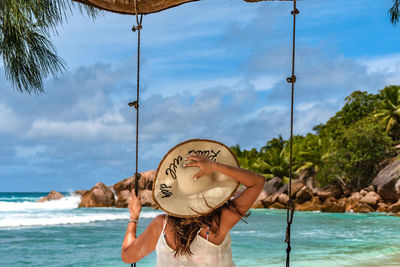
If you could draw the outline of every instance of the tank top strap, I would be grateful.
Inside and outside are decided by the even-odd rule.
[[[207,228],[206,235],[206,239],[208,242],[209,238],[209,226]],[[204,229],[202,228],[200,228],[197,233],[198,234]]]
[[[164,236],[165,238],[165,230],[167,222],[168,215],[166,215],[163,220],[163,224],[162,233]]]

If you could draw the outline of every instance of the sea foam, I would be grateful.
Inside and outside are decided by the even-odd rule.
[[[80,196],[71,195],[60,199],[40,203],[33,201],[22,201],[18,202],[0,201],[0,228],[10,228],[21,227],[42,226],[63,225],[76,224],[85,224],[95,222],[122,220],[129,220],[129,213],[128,209],[112,208],[78,208],[80,201]],[[144,208],[139,217],[149,219],[154,218],[162,213],[161,212]]]
[[[120,220],[124,220],[128,221],[129,217],[129,213],[126,209],[120,211],[116,213],[110,213],[104,210],[103,212],[97,210],[96,212],[90,211],[78,214],[76,213],[48,212],[40,213],[33,213],[25,214],[19,213],[7,214],[0,219],[0,228],[39,226],[64,225],[73,224],[85,224],[95,222],[109,221]],[[145,211],[141,213],[140,218],[154,218],[162,212],[150,211]]]
[[[80,202],[80,196],[72,195],[57,200],[53,200],[45,202],[36,202],[30,201],[16,202],[0,201],[0,212],[20,211],[35,210],[58,210],[73,209],[77,208]]]

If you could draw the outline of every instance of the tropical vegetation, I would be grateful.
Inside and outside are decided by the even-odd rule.
[[[360,187],[369,183],[384,161],[396,155],[396,150],[392,147],[400,141],[400,86],[387,86],[376,94],[370,94],[366,92],[356,91],[346,97],[344,106],[325,123],[314,127],[314,133],[310,133],[305,136],[293,136],[293,168],[295,175],[306,170],[315,177],[322,184],[340,183],[353,187]],[[56,49],[51,41],[51,36],[57,33],[57,27],[66,21],[73,12],[77,10],[89,16],[94,19],[101,14],[97,9],[79,4],[75,4],[70,0],[1,0],[0,5],[0,54],[3,60],[6,77],[18,91],[38,94],[44,91],[44,79],[50,76],[54,77],[67,68],[64,60],[57,55]],[[267,179],[276,176],[286,179],[289,177],[289,141],[279,136],[269,141],[261,149],[242,150],[238,145],[232,148],[242,166],[263,174]],[[393,5],[389,11],[390,19],[394,26],[400,21],[400,0],[393,0]]]
[[[309,133],[304,136],[297,135],[293,137],[293,178],[298,177],[301,172],[307,171],[308,175],[314,176],[321,185],[339,184],[345,187],[356,189],[369,185],[373,178],[384,165],[397,155],[395,145],[400,141],[400,86],[387,86],[376,94],[359,91],[355,91],[345,98],[345,105],[325,123],[318,125],[313,128],[314,133]],[[237,156],[241,166],[262,174],[268,179],[275,176],[280,177],[287,181],[289,174],[289,152],[290,145],[289,140],[285,140],[280,136],[265,143],[267,144],[259,149],[243,150],[238,145],[231,148]]]
[[[44,91],[44,79],[50,76],[55,77],[58,73],[62,73],[66,68],[64,60],[57,55],[55,47],[51,41],[51,36],[57,33],[57,27],[67,20],[70,15],[76,10],[95,19],[100,13],[97,9],[79,4],[75,4],[69,0],[0,0],[0,54],[3,60],[6,78],[11,81],[12,84],[18,91],[38,94]]]

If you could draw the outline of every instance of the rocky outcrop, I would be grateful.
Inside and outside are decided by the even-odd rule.
[[[321,205],[320,201],[318,197],[312,197],[312,199],[303,203],[295,205],[295,209],[299,211],[320,211],[321,209]]]
[[[53,190],[46,196],[41,198],[36,202],[45,202],[47,201],[60,199],[64,197],[62,194],[54,190]]]
[[[321,206],[321,211],[324,212],[333,212],[342,213],[346,211],[346,205],[345,201],[341,200],[338,200],[333,197],[330,197],[326,199]]]
[[[390,212],[389,205],[385,203],[381,203],[383,202],[379,203],[378,202],[378,206],[377,211],[380,212]]]
[[[284,184],[283,187],[282,185],[280,189],[279,187],[279,189],[276,193],[280,194],[281,193],[285,193],[285,195],[288,191],[288,184]]]
[[[319,185],[318,181],[316,180],[314,176],[310,177],[309,177],[306,183],[306,186],[313,191],[316,191],[318,189]]]
[[[298,180],[302,182],[305,185],[311,190],[313,191],[317,189],[319,187],[319,183],[315,178],[315,172],[310,170],[311,169],[304,169],[299,175],[299,176]]]
[[[115,193],[117,200],[115,206],[120,208],[124,208],[128,207],[128,201],[130,194],[130,190],[134,190],[135,180],[135,176],[131,176],[111,186]],[[138,192],[140,196],[142,191],[152,191],[153,182],[156,171],[151,169],[150,171],[142,172],[140,178],[138,182]],[[142,199],[142,206],[154,206],[154,202],[151,195],[147,192],[142,195],[146,197]]]
[[[313,197],[313,193],[311,189],[310,190],[307,186],[303,186],[296,194],[295,196],[296,202],[300,204],[305,202],[309,200]]]
[[[75,190],[73,193],[73,195],[76,195],[81,196],[89,190]]]
[[[400,202],[395,199],[399,198],[400,184],[400,166],[399,161],[395,161],[383,169],[374,180],[373,184],[357,192],[353,192],[350,188],[332,185],[327,187],[322,188],[314,187],[318,184],[314,180],[313,173],[303,172],[298,179],[292,180],[291,195],[296,210],[301,211],[344,212],[370,212],[377,211],[381,212],[400,213]],[[131,176],[109,187],[101,183],[96,184],[91,190],[78,190],[73,193],[82,196],[79,207],[108,207],[112,206],[124,208],[128,207],[128,202],[135,183],[135,177]],[[266,182],[260,194],[254,204],[252,208],[262,208],[285,209],[289,200],[288,189],[288,184],[282,184],[282,179],[278,177],[274,177]],[[145,172],[141,173],[141,178],[138,182],[138,190],[143,206],[147,206],[156,207],[152,195],[153,180],[155,175],[155,170]],[[237,193],[238,194],[246,187],[240,187]]]
[[[255,209],[259,209],[264,208],[264,206],[262,202],[263,201],[258,200],[253,204],[252,208]]]
[[[154,170],[149,170],[151,171],[141,172],[141,176],[138,182],[138,191],[145,190],[152,190],[153,181],[156,171]],[[131,176],[111,186],[115,191],[117,193],[124,190],[129,190],[134,189],[135,181],[135,176]]]
[[[304,185],[300,179],[296,179],[292,181],[291,188],[291,195],[294,196]],[[278,189],[280,190],[277,190],[278,195],[279,194],[281,193],[288,194],[289,185],[287,184],[285,184]]]
[[[311,211],[334,212],[342,213],[343,212],[357,212],[364,213],[377,211],[379,212],[400,213],[400,200],[395,203],[386,201],[377,191],[375,186],[371,185],[357,192],[352,192],[350,188],[331,185],[323,188],[311,188],[305,183],[314,177],[312,176],[305,178],[305,174],[303,177],[293,180],[291,189],[292,193],[292,199],[295,205],[295,209],[299,211]],[[278,190],[275,186],[272,194],[261,194],[252,208],[261,208],[261,204],[266,208],[271,208],[276,209],[285,208],[289,200],[288,189],[288,184],[284,184]]]
[[[366,188],[365,189],[366,191],[371,192],[375,192],[375,189],[373,185],[370,185]]]
[[[124,208],[128,207],[128,201],[132,190],[134,190],[135,180],[135,176],[131,176],[115,184],[108,187],[102,183],[98,183],[90,190],[78,190],[73,193],[81,196],[81,202],[79,207],[109,207],[114,206],[120,208]],[[153,181],[155,174],[155,170],[149,170],[151,171],[142,172],[141,177],[138,182],[138,193],[141,198],[143,206],[156,206],[152,198],[152,191]]]
[[[319,197],[321,201],[325,201],[327,199],[335,196],[335,193],[332,191],[320,189],[317,192],[317,196]]]
[[[274,203],[275,203],[278,198],[279,194],[278,192],[275,193],[267,197],[266,199],[262,200],[262,202],[265,208],[271,207],[270,206]]]
[[[326,199],[331,197],[338,198],[342,195],[342,190],[336,186],[328,186],[317,190],[317,194],[321,201],[325,201]]]
[[[359,200],[360,203],[364,203],[367,204],[372,207],[376,209],[377,207],[378,201],[382,198],[378,194],[372,191],[370,192],[369,192]]]
[[[390,211],[390,212],[395,213],[399,213],[400,211],[400,199],[399,201],[392,205],[388,208]]]
[[[270,207],[269,205],[269,208],[274,209],[285,209],[286,207],[286,206],[278,202],[273,203]]]
[[[353,212],[355,207],[356,206],[357,206],[359,202],[362,197],[360,193],[358,192],[353,192],[346,200],[346,212]]]
[[[282,179],[278,177],[273,177],[273,178],[267,181],[264,185],[264,189],[267,194],[267,195],[271,195],[279,190],[279,189],[282,185]]]
[[[121,190],[123,191],[116,192],[116,199],[115,206],[119,208],[124,208],[128,207],[128,200],[131,193],[131,191],[127,190]]]
[[[269,196],[273,194],[278,191],[282,184],[282,179],[278,177],[275,177],[271,179],[264,183],[264,186],[260,194],[257,199],[255,204],[253,206],[254,209],[257,204],[258,208],[260,205],[256,202],[260,202],[265,199]]]
[[[365,203],[360,203],[356,205],[353,209],[354,212],[363,213],[367,213],[375,211],[374,208],[369,205]]]
[[[302,180],[294,180],[296,181],[292,182],[291,188],[291,192],[290,192],[292,197],[294,197],[297,193],[298,192],[304,187],[304,184],[300,181]]]
[[[286,205],[287,204],[289,200],[289,196],[283,193],[282,193],[278,195],[278,202],[284,205]]]
[[[151,170],[149,171],[143,172],[141,173],[141,177],[138,184],[139,184],[139,191],[142,190],[152,190],[153,186],[153,182],[156,172],[155,170]]]
[[[152,190],[150,190],[146,189],[139,192],[139,195],[143,206],[149,206],[154,207],[155,205],[155,203],[152,196]]]
[[[385,167],[379,172],[372,182],[372,184],[375,188],[377,193],[386,201],[395,202],[399,199],[400,191],[400,160],[396,160]]]
[[[114,206],[115,202],[114,193],[104,184],[100,182],[99,182],[90,190],[84,193],[81,198],[81,203],[80,201],[79,207],[109,207]]]

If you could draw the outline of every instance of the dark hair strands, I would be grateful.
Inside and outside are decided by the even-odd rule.
[[[206,215],[192,218],[183,218],[171,216],[168,216],[168,220],[173,228],[175,232],[174,234],[176,247],[174,256],[183,255],[187,255],[192,256],[193,254],[190,249],[191,244],[195,238],[199,230],[209,227],[209,231],[214,234],[218,235],[221,221],[221,214],[223,209],[225,208],[230,210],[240,217],[243,222],[248,223],[242,218],[250,216],[250,211],[244,214],[240,212],[236,204],[233,200],[229,200],[222,206],[214,210],[210,213]]]

